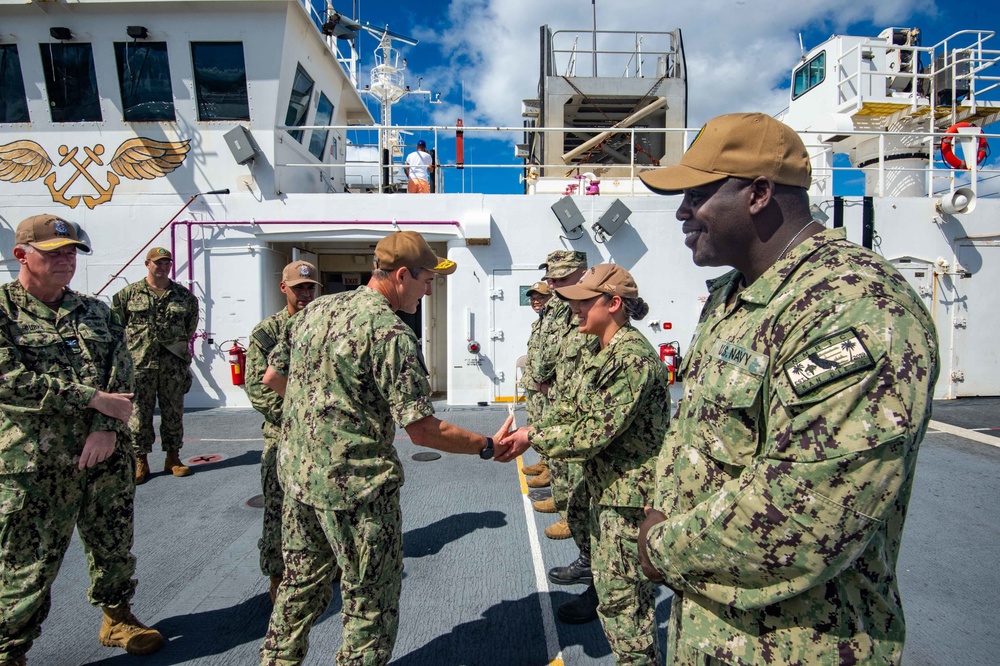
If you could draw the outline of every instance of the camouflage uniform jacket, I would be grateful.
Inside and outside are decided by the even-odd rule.
[[[541,338],[540,334],[543,321],[542,317],[544,309],[532,324],[527,346],[527,351],[524,372],[522,376],[520,386],[527,392],[536,391],[534,378],[536,374],[535,368],[541,353]]]
[[[129,393],[132,389],[132,363],[124,343],[122,324],[104,303],[67,289],[58,313],[33,297],[16,280],[0,287],[0,448],[0,475],[36,471],[43,465],[72,465],[81,453],[87,436],[96,431],[118,432],[118,442],[128,444],[127,425],[86,406],[98,390]]]
[[[157,297],[144,278],[123,288],[113,298],[113,307],[125,323],[128,346],[137,370],[159,368],[159,355],[165,348],[187,363],[191,362],[189,344],[195,332],[199,317],[198,300],[190,291],[171,281],[163,297]]]
[[[583,461],[588,494],[603,506],[642,507],[650,503],[657,455],[669,422],[669,392],[667,371],[647,339],[631,325],[626,325],[615,334],[605,349],[600,350],[596,336],[588,336],[587,351],[575,379],[557,403],[553,404],[531,434],[530,443],[548,457]]]
[[[434,413],[428,377],[414,332],[391,309],[386,297],[374,290],[364,286],[356,290],[317,299],[286,323],[284,338],[269,357],[269,365],[288,379],[278,458],[279,478],[287,496],[313,506],[326,509],[350,509],[380,495],[395,491],[403,482],[403,471],[393,444],[396,425],[404,427]]]
[[[572,312],[568,303],[554,295],[544,306],[541,332],[540,351],[533,370],[537,373],[535,381],[550,384],[547,398],[550,404],[559,399],[560,392],[566,391],[578,365],[589,352],[588,336],[579,331],[577,318]]]
[[[732,664],[789,664],[896,663],[900,657],[906,630],[894,573],[919,444],[927,428],[938,367],[936,328],[923,304],[899,273],[884,259],[846,240],[843,230],[828,230],[806,239],[726,305],[742,277],[735,271],[708,283],[711,291],[682,370],[685,391],[658,461],[656,506],[668,519],[650,530],[647,541],[652,562],[678,594],[672,613],[671,642],[676,649],[696,649]]]
[[[259,323],[251,333],[246,354],[246,390],[252,406],[265,417],[266,421],[272,425],[279,426],[281,422],[283,398],[261,382],[268,366],[268,357],[282,335],[285,324],[291,316],[286,306],[282,310]]]

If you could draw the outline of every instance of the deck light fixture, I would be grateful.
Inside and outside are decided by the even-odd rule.
[[[51,27],[49,30],[49,34],[53,39],[61,41],[67,41],[72,39],[72,33],[70,29],[65,27]]]
[[[578,230],[583,226],[585,219],[573,200],[571,196],[565,196],[550,207],[556,216],[566,233],[572,233]]]
[[[142,26],[127,26],[127,34],[130,38],[135,39],[148,39],[148,31],[146,27]]]

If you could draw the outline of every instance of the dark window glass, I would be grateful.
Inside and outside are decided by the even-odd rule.
[[[17,49],[16,45],[0,45],[0,123],[29,122],[29,117],[26,97]]]
[[[250,120],[245,62],[242,42],[192,42],[192,56],[199,121],[223,120]]]
[[[793,85],[792,98],[795,99],[822,82],[825,77],[825,51],[819,54],[793,72]]]
[[[326,95],[321,93],[313,125],[330,125],[332,120],[334,107]],[[325,148],[329,132],[329,130],[313,130],[310,137],[309,148],[309,152],[319,159],[323,161],[323,152]]]
[[[53,122],[75,122],[102,121],[102,116],[91,44],[41,43],[40,47],[50,111]]]
[[[300,65],[297,65],[296,75],[293,84],[285,120],[285,126],[301,126],[305,124],[314,83],[311,78]],[[288,132],[293,138],[301,143],[304,135],[303,130],[292,130]]]
[[[129,122],[174,121],[175,115],[166,46],[166,42],[115,42],[114,46],[120,86],[124,120]]]

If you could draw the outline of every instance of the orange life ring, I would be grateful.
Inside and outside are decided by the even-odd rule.
[[[946,136],[942,138],[940,148],[942,160],[954,169],[959,169],[964,170],[969,168],[965,161],[957,157],[954,152],[954,140],[959,128],[966,127],[975,127],[970,122],[960,122],[953,125],[946,130]],[[989,148],[987,140],[984,136],[980,136],[978,141],[977,160],[977,164],[982,164],[985,160],[989,153]]]

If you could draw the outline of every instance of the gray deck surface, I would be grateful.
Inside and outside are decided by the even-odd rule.
[[[135,543],[139,583],[134,605],[137,616],[161,630],[169,642],[159,654],[137,658],[98,644],[99,610],[88,605],[86,563],[79,541],[75,538],[54,587],[52,609],[42,635],[28,655],[30,666],[214,664],[254,665],[270,611],[266,579],[259,573],[257,548],[262,510],[247,506],[247,500],[259,494],[260,418],[253,410],[219,409],[187,412],[183,460],[215,453],[221,461],[194,467],[192,476],[179,480],[162,472],[162,452],[150,456],[154,475],[137,489]],[[399,430],[396,442],[407,478],[402,492],[405,566],[399,637],[392,663],[409,666],[542,665],[557,655],[548,653],[542,621],[549,597],[555,607],[583,587],[555,587],[545,595],[538,593],[528,536],[528,523],[515,467],[447,453],[434,462],[414,462],[410,456],[421,451]],[[995,631],[1000,582],[997,566],[998,532],[995,503],[1000,494],[1000,449],[932,430],[922,447],[898,571],[909,626],[904,662],[909,666],[997,664],[1000,651],[1000,633]],[[993,435],[1000,435],[1000,399],[967,399],[935,403],[935,420]],[[598,623],[572,627],[555,622],[565,665],[612,664],[613,660]],[[326,614],[313,629],[307,664],[331,664],[341,633],[339,591]],[[506,408],[438,406],[440,417],[471,429],[492,434],[505,416]],[[533,513],[545,568],[569,563],[576,555],[572,541],[550,541],[539,533],[555,518]],[[669,610],[669,593],[662,591],[658,611],[661,626]],[[536,461],[529,451],[525,463]]]

